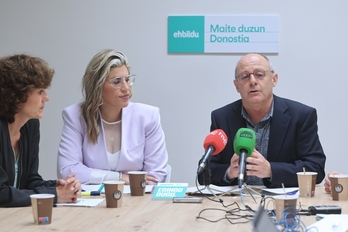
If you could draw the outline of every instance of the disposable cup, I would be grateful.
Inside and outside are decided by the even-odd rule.
[[[118,208],[122,207],[123,192],[124,186],[125,181],[105,181],[104,184],[105,191],[106,205],[107,208]]]
[[[34,195],[30,195],[31,200],[34,223],[39,225],[50,224],[52,221],[52,212],[54,199],[55,195],[51,194],[32,194]]]
[[[346,201],[348,197],[348,175],[346,174],[336,174],[338,175],[334,175],[330,176],[331,185],[332,195],[332,199],[335,201]]]
[[[277,222],[278,222],[283,219],[289,219],[294,218],[296,214],[297,196],[291,195],[278,195],[273,197],[274,201],[275,199],[275,206]]]
[[[314,197],[315,195],[315,188],[316,184],[317,172],[297,172],[297,175],[299,187],[299,196],[302,197]]]
[[[128,173],[129,177],[130,187],[131,196],[143,196],[145,195],[146,181],[146,176],[147,172],[143,171],[131,171],[129,172]]]

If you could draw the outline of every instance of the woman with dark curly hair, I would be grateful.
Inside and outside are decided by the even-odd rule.
[[[30,194],[45,193],[50,193],[55,195],[54,202],[75,202],[80,195],[81,185],[79,180],[76,180],[74,175],[69,176],[64,180],[50,181],[44,181],[38,172],[39,162],[39,141],[40,137],[39,126],[39,120],[43,115],[44,104],[50,99],[45,89],[50,86],[54,72],[45,61],[40,58],[22,54],[5,57],[0,59],[0,197],[0,207],[10,207],[27,206],[31,204],[30,199]]]

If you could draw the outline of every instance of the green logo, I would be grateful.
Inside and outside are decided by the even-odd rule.
[[[168,16],[168,53],[204,53],[204,16]]]

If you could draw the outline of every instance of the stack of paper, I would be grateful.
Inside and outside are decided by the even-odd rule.
[[[101,185],[100,184],[98,185],[88,185],[82,184],[82,187],[83,191],[98,191],[98,189],[99,189]],[[146,187],[145,192],[147,193],[151,193],[154,188],[154,186],[152,185],[146,185]],[[130,194],[130,186],[128,185],[124,185],[124,189],[123,193],[126,194]],[[101,191],[101,193],[105,193],[104,187]]]
[[[105,200],[104,198],[78,198],[76,203],[58,203],[53,206],[58,207],[65,206],[78,207],[94,207],[96,206]]]
[[[307,227],[307,232],[326,232],[331,231],[340,232],[344,232],[348,231],[348,214],[340,214],[342,215],[334,214],[330,214],[326,215],[322,215],[323,219]]]

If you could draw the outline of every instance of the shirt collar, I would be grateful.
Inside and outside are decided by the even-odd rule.
[[[274,106],[274,97],[271,104],[271,107],[269,113],[258,123],[262,123],[267,121],[273,116]],[[244,119],[245,119],[250,123],[253,125],[255,125],[252,121],[250,117],[245,109],[243,105],[242,104],[241,115]]]

